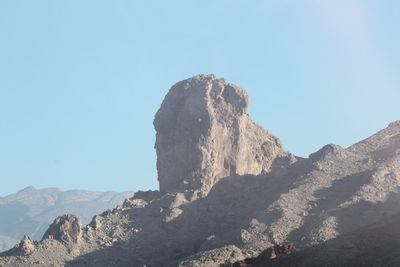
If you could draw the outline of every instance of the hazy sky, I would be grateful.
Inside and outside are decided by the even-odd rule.
[[[31,185],[38,187],[60,187],[64,189],[121,190],[158,189],[155,161],[153,118],[167,91],[174,83],[200,73],[213,73],[247,90],[250,97],[249,111],[255,121],[280,138],[290,152],[305,157],[329,142],[346,147],[385,127],[389,122],[400,119],[400,1],[334,0],[296,1],[292,0],[256,1],[211,0],[127,1],[72,0],[66,1],[29,1],[7,0],[0,3],[0,197]]]

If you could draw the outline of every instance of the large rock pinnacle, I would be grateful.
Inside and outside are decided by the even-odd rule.
[[[247,93],[242,89],[212,75],[199,75],[177,83],[169,91],[155,117],[154,124],[156,131],[156,142],[158,178],[161,192],[172,192],[188,190],[197,192],[201,195],[206,194],[219,179],[236,174],[240,175],[251,174],[256,175],[268,172],[275,158],[284,152],[280,141],[252,121],[247,114],[248,100]]]

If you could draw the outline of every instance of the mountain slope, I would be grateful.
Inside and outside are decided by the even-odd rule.
[[[106,209],[112,208],[116,205],[122,203],[124,199],[132,196],[135,192],[125,192],[121,193],[113,192],[100,192],[77,190],[63,191],[57,188],[52,188],[36,189],[33,187],[28,187],[18,192],[0,199],[0,251],[11,248],[25,235],[29,235],[34,240],[40,240],[48,227],[55,217],[68,213],[72,213],[78,215],[84,223],[88,223],[92,217]]]
[[[385,129],[347,149],[331,144],[325,146],[307,158],[300,158],[285,152],[279,140],[253,122],[246,113],[248,104],[246,95],[241,89],[211,75],[199,75],[174,85],[167,96],[160,109],[155,123],[157,131],[156,149],[159,157],[157,165],[161,191],[138,192],[122,205],[93,218],[89,225],[82,228],[75,216],[65,216],[57,218],[39,244],[26,239],[13,249],[1,255],[0,266],[29,266],[37,262],[42,265],[89,266],[218,266],[257,256],[263,249],[289,241],[302,251],[359,231],[400,213],[400,122],[394,122]],[[164,125],[177,125],[168,128]]]
[[[400,245],[399,231],[400,215],[398,214],[387,218],[376,223],[347,234],[344,234],[336,238],[319,245],[311,247],[297,253],[291,255],[268,261],[268,266],[276,266],[283,267],[296,266],[300,267],[307,266],[374,266],[399,266],[400,262],[400,255],[398,249]],[[266,266],[266,263],[262,264],[250,265],[256,267]]]

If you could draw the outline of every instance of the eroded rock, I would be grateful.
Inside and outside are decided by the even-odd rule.
[[[53,239],[67,245],[72,244],[77,244],[81,236],[81,224],[80,220],[77,216],[73,215],[64,215],[56,218],[45,233],[42,240],[49,239]]]
[[[248,100],[247,93],[242,89],[212,75],[199,75],[173,85],[155,116],[154,125],[157,132],[156,139],[157,163],[158,177],[161,192],[181,192],[185,190],[197,191],[201,195],[205,195],[218,180],[226,176],[250,174],[257,175],[268,172],[276,157],[284,152],[280,141],[252,121],[247,114]]]
[[[36,242],[31,240],[30,237],[25,235],[18,245],[6,252],[5,251],[5,255],[10,256],[27,256],[33,253],[35,250],[37,246],[37,244]]]

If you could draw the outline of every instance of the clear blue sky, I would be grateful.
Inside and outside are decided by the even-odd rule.
[[[329,142],[346,147],[385,127],[389,122],[400,119],[400,1],[337,0],[311,1],[278,0],[270,1],[197,0],[143,1],[77,1],[30,1],[6,0],[0,3],[0,197],[31,185],[38,187],[60,187],[64,189],[119,190],[158,189],[155,161],[153,117],[168,89],[176,82],[200,73],[213,73],[246,89],[250,96],[250,113],[253,119],[281,139],[289,151],[301,156],[307,156]]]

